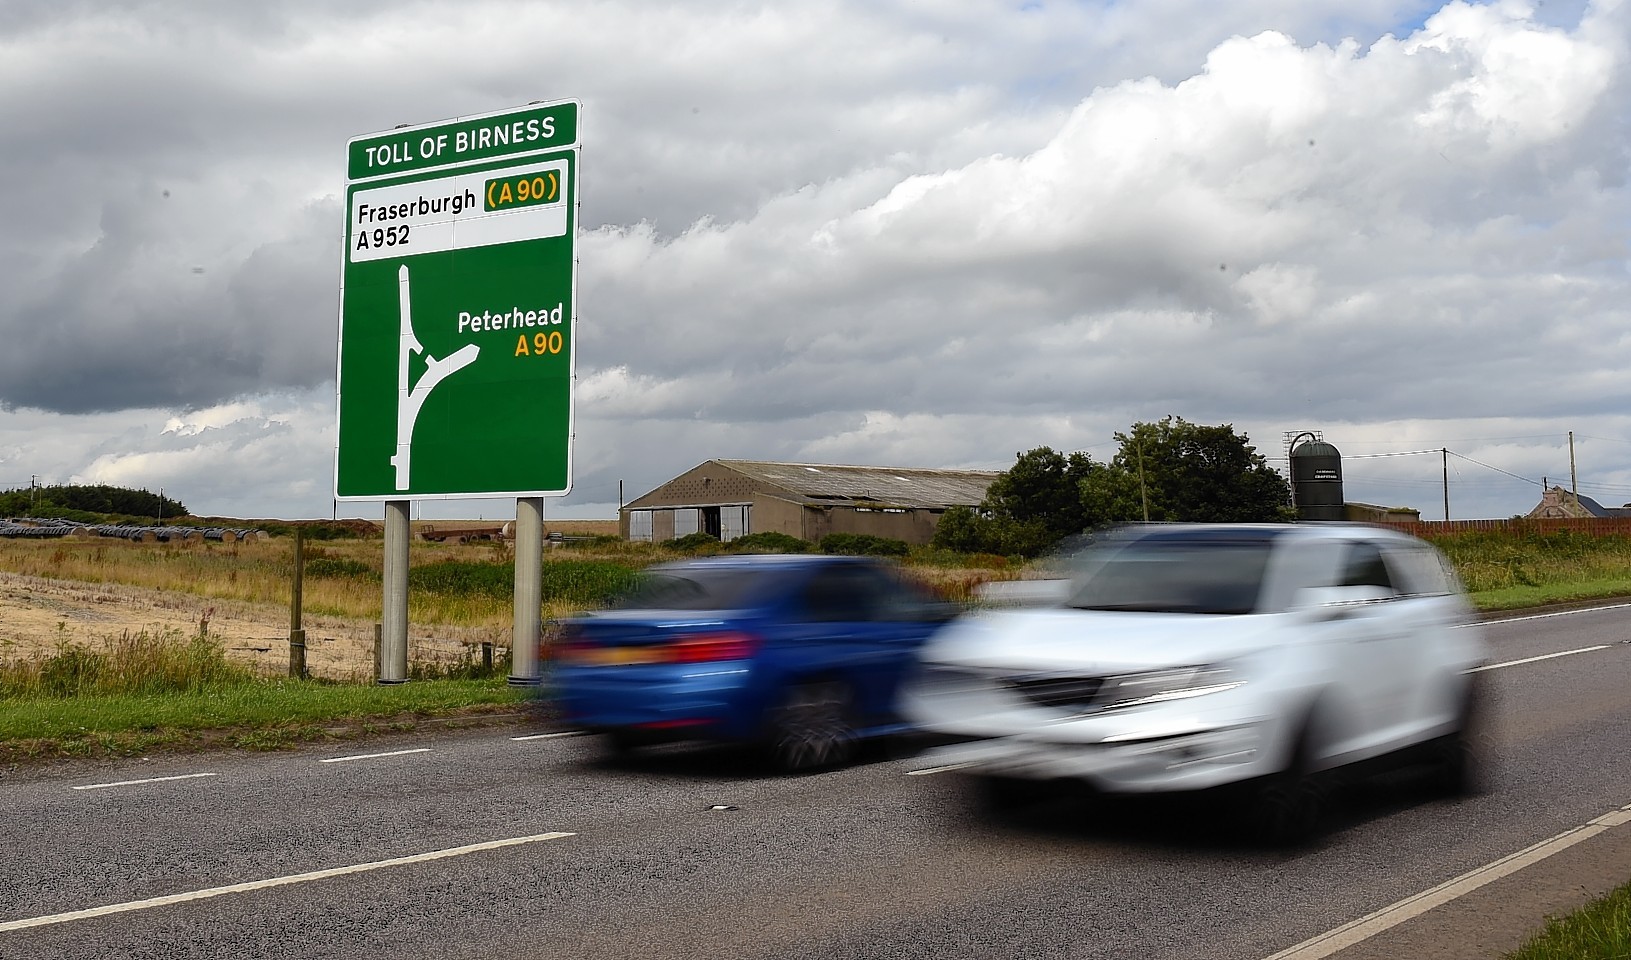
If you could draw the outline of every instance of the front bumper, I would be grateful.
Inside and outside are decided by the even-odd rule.
[[[1139,793],[1201,790],[1246,780],[1275,771],[1272,723],[1258,721],[1144,737],[1125,733],[1093,741],[1064,741],[1033,733],[978,740],[935,749],[927,757],[933,764],[954,767],[966,773],[1038,780],[1066,779],[1083,781],[1099,791],[1110,793]]]

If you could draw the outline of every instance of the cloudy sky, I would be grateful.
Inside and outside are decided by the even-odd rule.
[[[422,2],[6,0],[0,17],[0,487],[87,481],[164,490],[199,513],[245,517],[327,517],[333,488],[335,353],[347,139],[361,134],[558,98],[583,102],[575,489],[548,516],[614,516],[620,480],[629,499],[709,457],[1000,469],[1037,444],[1110,457],[1115,430],[1170,414],[1238,427],[1269,457],[1282,457],[1285,432],[1317,429],[1347,455],[1347,497],[1443,514],[1440,447],[1448,449],[1452,517],[1512,516],[1536,503],[1541,478],[1568,484],[1572,430],[1581,492],[1616,506],[1631,496],[1631,1],[1197,0],[727,2],[428,0]],[[422,503],[421,516],[503,515],[513,503]],[[379,503],[341,503],[340,515],[381,516]]]

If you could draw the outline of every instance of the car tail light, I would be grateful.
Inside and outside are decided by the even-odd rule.
[[[681,639],[669,646],[667,660],[674,663],[702,663],[746,659],[751,655],[757,644],[753,637],[741,633],[704,634]]]
[[[596,642],[588,636],[577,632],[562,634],[556,648],[559,662],[569,666],[622,666],[644,664],[686,664],[709,663],[744,659],[750,656],[757,645],[755,637],[741,633],[715,633],[686,636],[667,642],[608,645]]]
[[[563,630],[548,650],[557,661],[566,664],[583,663],[586,658],[586,652],[593,648],[594,644],[589,641],[579,629],[568,628]]]

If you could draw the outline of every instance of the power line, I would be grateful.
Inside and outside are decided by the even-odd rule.
[[[1436,454],[1441,452],[1441,449],[1435,449],[1372,454],[1365,454],[1346,456],[1342,459],[1372,459],[1419,455],[1426,454]]]
[[[1462,460],[1481,466],[1515,479],[1541,486],[1541,481],[1521,476],[1456,452],[1445,450],[1450,455],[1455,456]]]

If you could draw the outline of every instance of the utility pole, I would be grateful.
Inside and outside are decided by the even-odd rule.
[[[1570,457],[1571,479],[1571,492],[1578,504],[1578,490],[1576,466],[1574,446],[1574,434],[1572,430],[1568,433]]]
[[[162,527],[162,515],[164,500],[164,488],[161,487],[158,501],[157,516],[157,524],[155,525]]]
[[[1149,522],[1149,514],[1147,492],[1142,454],[1142,444],[1140,439],[1135,445],[1138,463],[1143,519],[1145,523]]]
[[[35,503],[35,492],[38,485],[38,479],[37,475],[31,475],[30,494],[30,514],[33,514]]]
[[[1447,448],[1441,448],[1441,458],[1443,481],[1444,518],[1447,522],[1450,518],[1448,486],[1447,453]]]

